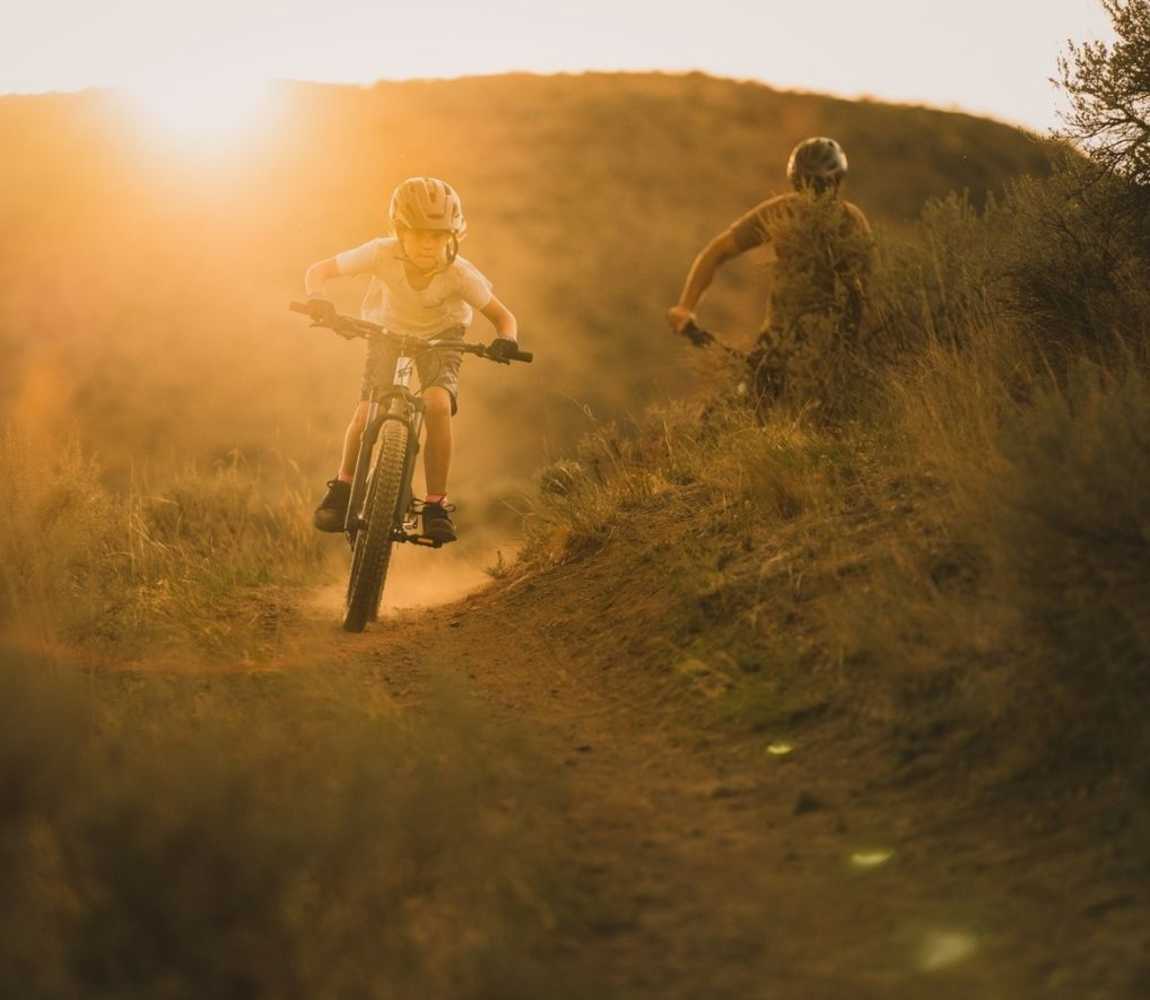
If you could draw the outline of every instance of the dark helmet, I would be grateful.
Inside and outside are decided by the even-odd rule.
[[[846,175],[848,167],[847,158],[842,148],[835,140],[825,137],[815,137],[804,140],[793,149],[788,160],[787,171],[788,180],[797,190],[808,185],[818,191],[826,190],[838,185]]]

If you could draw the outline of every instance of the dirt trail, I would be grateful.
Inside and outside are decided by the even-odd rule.
[[[1150,940],[1145,899],[1106,878],[1074,829],[1027,829],[1017,810],[997,818],[957,807],[946,793],[892,780],[885,749],[844,721],[816,720],[800,731],[789,754],[771,754],[766,737],[752,739],[703,725],[683,699],[634,663],[596,661],[584,648],[576,621],[586,582],[562,567],[545,576],[473,594],[450,606],[396,615],[358,638],[340,633],[329,612],[313,611],[308,632],[335,647],[350,666],[371,670],[399,701],[416,703],[441,671],[449,673],[494,721],[531,727],[541,777],[562,775],[566,787],[558,851],[577,882],[589,917],[563,946],[606,974],[625,997],[835,998],[1110,998],[1150,996]]]

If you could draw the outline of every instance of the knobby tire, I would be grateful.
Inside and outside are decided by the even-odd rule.
[[[350,632],[360,632],[376,614],[386,580],[394,540],[393,535],[402,488],[409,431],[406,425],[394,420],[387,420],[382,428],[379,455],[372,476],[364,511],[365,524],[357,535],[349,583],[343,629]]]

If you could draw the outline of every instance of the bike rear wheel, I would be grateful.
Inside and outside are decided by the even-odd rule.
[[[386,580],[399,512],[399,503],[402,492],[409,432],[406,424],[396,420],[386,420],[380,435],[379,455],[373,471],[363,514],[364,523],[356,535],[343,627],[347,631],[360,633],[376,613]]]

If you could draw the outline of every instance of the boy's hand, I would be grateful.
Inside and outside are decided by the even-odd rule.
[[[508,338],[497,338],[487,348],[488,356],[494,361],[505,364],[510,364],[510,356],[519,352],[519,346],[516,340]]]
[[[317,296],[312,296],[307,299],[313,322],[320,325],[328,325],[333,322],[337,314],[336,308],[331,301]]]

